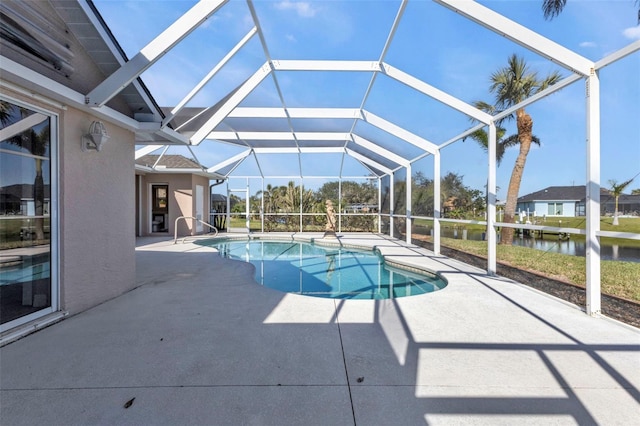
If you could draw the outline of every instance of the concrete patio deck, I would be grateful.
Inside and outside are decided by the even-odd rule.
[[[487,276],[483,271],[390,238],[371,234],[345,234],[342,243],[377,247],[394,261],[437,271],[450,282],[444,290],[429,294],[383,301],[322,299],[282,293],[256,284],[251,264],[222,259],[209,248],[194,243],[178,244],[166,240],[140,239],[137,250],[137,289],[8,345],[0,349],[0,425],[144,424],[265,425],[570,424],[631,425],[640,419],[640,330],[608,319],[587,317],[579,308],[504,278]]]

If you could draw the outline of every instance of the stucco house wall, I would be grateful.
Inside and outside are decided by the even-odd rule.
[[[133,159],[135,146],[133,132],[119,128],[114,125],[106,124],[111,137],[100,152],[93,151],[83,152],[80,143],[82,133],[86,132],[92,120],[91,116],[75,110],[68,109],[61,127],[66,130],[61,140],[61,192],[61,282],[62,308],[71,312],[78,312],[132,289],[135,285],[134,187],[130,178],[134,163]]]
[[[150,173],[142,175],[141,194],[141,234],[145,236],[156,235],[152,229],[151,196],[151,187],[155,184],[168,184],[169,195],[168,216],[168,231],[164,233],[173,236],[175,232],[175,219],[181,216],[196,217],[196,185],[203,186],[203,203],[204,208],[203,221],[208,221],[209,201],[209,178],[188,173]],[[196,228],[193,220],[179,220],[177,227],[177,236],[185,236],[196,235]],[[203,229],[203,233],[207,233],[208,229]]]
[[[535,211],[536,216],[559,217],[575,217],[576,203],[573,201],[565,201],[560,200],[556,201],[539,201],[532,203],[521,203],[518,205],[520,210],[526,212],[528,207],[531,216]],[[549,211],[549,203],[559,204],[558,203],[562,205],[562,213],[559,215],[554,207],[554,212],[552,215]]]

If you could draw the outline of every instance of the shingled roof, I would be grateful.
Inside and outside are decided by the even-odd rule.
[[[577,186],[552,186],[533,193],[528,194],[518,198],[518,202],[550,201],[583,201],[586,197],[586,185],[579,185]],[[610,192],[606,188],[601,188],[601,196],[609,196]]]
[[[169,169],[202,169],[203,167],[195,161],[181,155],[177,155],[146,155],[136,160],[136,164],[143,166],[153,167],[161,156],[160,160],[156,166],[163,166]]]

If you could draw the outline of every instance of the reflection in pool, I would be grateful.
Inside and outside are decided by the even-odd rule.
[[[223,257],[251,262],[256,268],[256,281],[263,285],[280,291],[318,297],[346,299],[387,299],[429,293],[446,287],[446,282],[441,278],[424,274],[419,274],[386,265],[382,257],[376,253],[341,247],[326,247],[298,241],[285,241],[252,240],[213,242],[212,246],[218,250]]]

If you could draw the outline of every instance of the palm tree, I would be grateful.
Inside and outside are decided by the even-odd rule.
[[[619,198],[622,193],[627,186],[631,184],[635,177],[619,184],[618,184],[616,180],[608,180],[611,187],[611,192],[615,199],[615,204],[614,217],[612,225],[619,226],[618,217],[618,206]]]
[[[514,54],[509,57],[507,66],[498,70],[491,75],[490,92],[495,93],[495,101],[493,105],[485,104],[485,110],[495,113],[505,110],[521,102],[535,94],[558,82],[562,76],[557,72],[553,72],[541,80],[535,71],[531,71],[523,58]],[[508,187],[503,221],[507,223],[514,223],[516,205],[527,156],[533,143],[540,143],[533,134],[533,120],[522,106],[513,113],[496,123],[499,129],[503,120],[515,118],[517,131],[516,137],[509,137],[503,140],[501,144],[503,151],[508,146],[519,145],[519,152],[511,176]],[[501,244],[513,244],[514,228],[504,228],[501,234]]]
[[[263,197],[265,202],[264,203],[264,211],[268,213],[273,213],[273,205],[275,194],[275,189],[271,184],[267,184],[265,190],[258,191],[256,194],[257,197]]]
[[[504,127],[496,126],[496,163],[499,167],[507,149],[518,145],[519,143],[518,135],[514,134],[504,137],[506,130]],[[488,152],[489,137],[488,132],[483,129],[479,129],[469,136],[481,146],[485,152]],[[494,114],[496,112],[494,106],[482,101],[474,101],[474,106],[479,109],[490,114]],[[539,146],[541,145],[539,138],[532,134],[532,142]],[[485,203],[488,203],[488,181],[485,187]]]
[[[11,123],[11,114],[12,106],[9,102],[5,101],[0,101],[0,123],[3,127]]]
[[[496,149],[496,161],[498,166],[500,165],[505,153],[508,148],[519,145],[518,135],[514,134],[504,137],[506,131],[503,127],[497,126],[496,129],[496,140],[497,144]],[[481,146],[485,152],[488,152],[488,147],[489,139],[488,132],[483,129],[480,129],[468,136],[476,141]],[[474,101],[474,106],[479,109],[490,114],[494,114],[496,110],[494,106],[482,101]],[[538,137],[532,134],[532,142],[539,146],[540,146],[540,141]]]
[[[266,225],[267,231],[273,230],[277,221],[276,216],[270,214],[276,213],[277,197],[277,188],[270,184],[266,184],[265,190],[258,191],[256,194],[257,198],[261,196],[264,200],[264,208],[263,212],[264,218],[264,222]]]
[[[35,156],[36,175],[34,183],[34,191],[35,217],[34,223],[36,236],[36,240],[40,241],[44,239],[44,209],[45,191],[43,175],[43,162],[42,158],[46,153],[50,137],[50,128],[47,124],[38,134],[32,128],[31,133],[31,146],[30,150],[31,154]]]
[[[545,19],[550,20],[559,15],[563,10],[566,4],[567,0],[543,0],[542,7]],[[640,23],[640,7],[638,13],[638,23]],[[636,4],[640,5],[640,0],[636,0]]]
[[[35,211],[34,228],[37,241],[44,240],[44,212],[45,190],[43,174],[43,158],[46,154],[49,145],[50,137],[50,127],[47,119],[45,124],[38,133],[32,128],[8,139],[7,142],[22,148],[34,156],[36,174],[33,187],[33,195]],[[30,113],[27,109],[16,107],[5,101],[0,101],[0,123],[4,126],[10,124],[14,119],[18,121],[27,117]],[[19,115],[19,120],[15,116]]]

